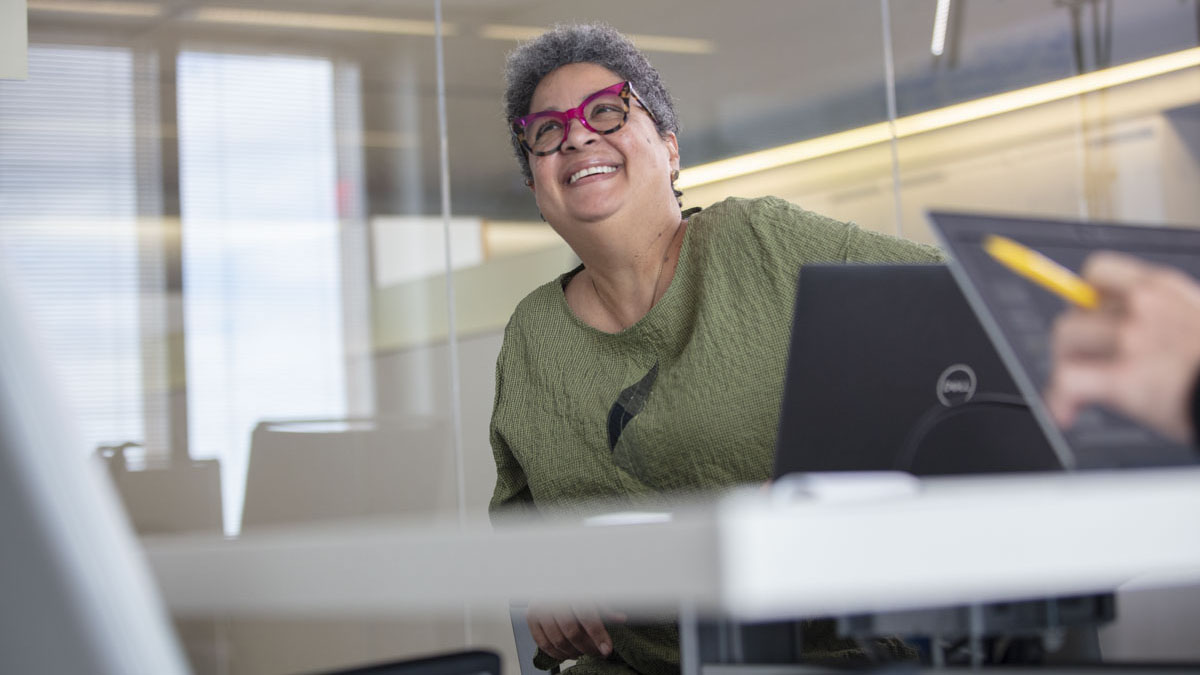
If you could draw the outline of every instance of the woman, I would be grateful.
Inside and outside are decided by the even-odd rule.
[[[812,261],[925,262],[941,260],[936,249],[867,231],[808,212],[779,199],[731,200],[683,214],[673,183],[679,171],[678,126],[670,96],[646,58],[613,28],[600,25],[561,26],[518,48],[507,59],[505,105],[517,158],[542,216],[572,248],[584,264],[532,292],[519,305],[508,325],[497,367],[497,389],[490,435],[499,474],[491,506],[492,515],[514,511],[581,513],[588,501],[603,500],[636,508],[680,492],[708,490],[769,479],[798,266]],[[532,608],[529,625],[540,648],[538,666],[578,656],[577,672],[678,672],[678,638],[673,623],[632,626],[588,608]]]

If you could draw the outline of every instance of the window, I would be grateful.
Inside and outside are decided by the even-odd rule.
[[[137,157],[134,121],[133,54],[126,48],[41,45],[30,46],[28,81],[0,81],[0,268],[26,301],[46,358],[59,375],[62,393],[79,418],[85,454],[102,445],[145,441],[142,340],[139,293]]]
[[[341,417],[347,413],[339,232],[333,64],[321,58],[182,52],[177,63],[186,348],[190,456],[221,459],[226,531],[238,532],[252,429],[261,420]]]

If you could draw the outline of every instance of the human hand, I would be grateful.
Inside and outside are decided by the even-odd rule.
[[[612,641],[601,618],[601,611],[593,605],[578,603],[570,606],[557,605],[531,604],[526,614],[527,620],[533,639],[543,652],[553,658],[560,660],[573,659],[584,654],[607,658],[612,652]],[[603,612],[608,620],[622,623],[627,619],[623,613]]]
[[[1045,396],[1050,412],[1062,427],[1071,427],[1080,410],[1092,403],[1102,404],[1150,426],[1169,437],[1184,442],[1192,442],[1196,432],[1192,427],[1190,400],[1200,367],[1200,284],[1180,270],[1151,264],[1123,254],[1103,252],[1091,255],[1085,263],[1082,277],[1100,291],[1103,306],[1097,310],[1071,309],[1057,320],[1052,339],[1054,367]]]

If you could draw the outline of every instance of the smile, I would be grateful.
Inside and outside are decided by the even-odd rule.
[[[613,166],[605,166],[593,166],[582,169],[573,174],[568,178],[567,183],[572,184],[581,179],[591,175],[612,173],[617,171],[619,167]]]

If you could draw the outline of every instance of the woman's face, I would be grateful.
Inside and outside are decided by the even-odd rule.
[[[624,127],[610,134],[597,134],[573,119],[559,152],[543,156],[529,156],[533,179],[532,187],[539,209],[548,222],[558,228],[574,223],[596,222],[624,213],[651,216],[659,210],[677,206],[669,174],[679,166],[677,142],[672,132],[665,138],[660,136],[653,120],[645,109],[633,101]],[[560,67],[544,77],[535,90],[530,107],[531,112],[550,110],[564,111],[579,105],[591,94],[623,80],[620,76],[601,66],[590,63],[577,63]],[[604,167],[604,171],[577,178],[578,172],[593,167]]]

